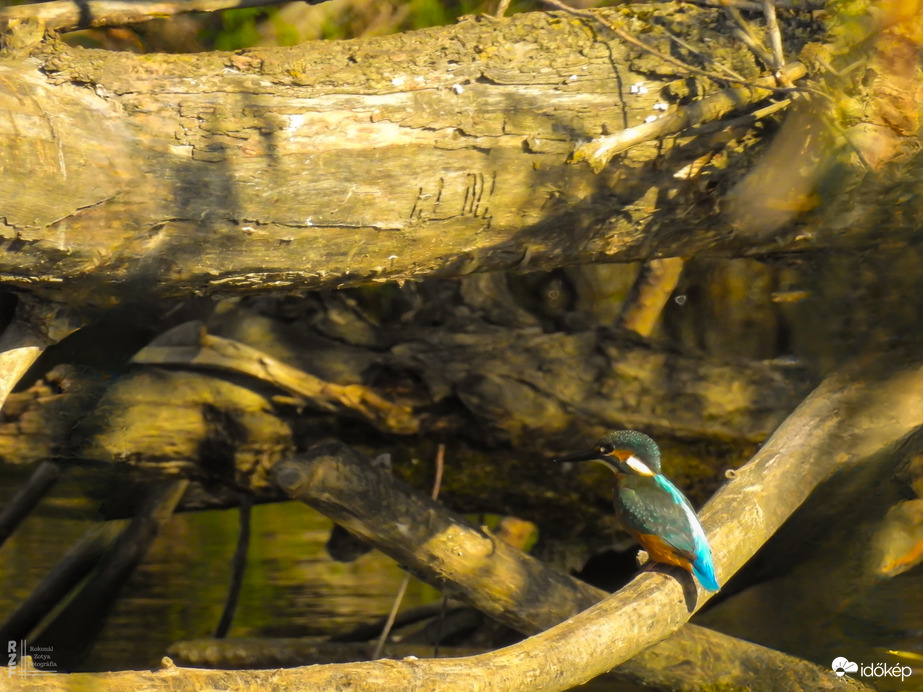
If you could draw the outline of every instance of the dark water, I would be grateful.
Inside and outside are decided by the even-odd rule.
[[[323,550],[332,522],[301,504],[286,503],[253,508],[251,541],[246,573],[237,613],[228,637],[292,637],[340,633],[387,613],[404,574],[392,560],[375,551],[350,564],[334,563]],[[230,577],[230,562],[237,540],[238,515],[236,511],[212,511],[174,516],[123,590],[83,670],[138,669],[156,667],[173,641],[211,637],[223,610]],[[93,522],[32,516],[27,520],[0,551],[0,620],[6,617]],[[405,608],[440,598],[437,591],[413,579],[403,602]]]

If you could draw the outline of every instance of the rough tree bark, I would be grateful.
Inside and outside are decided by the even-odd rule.
[[[857,96],[871,103],[847,140],[821,124],[815,105],[801,109],[814,128],[794,127],[791,149],[779,156],[824,154],[824,178],[837,182],[836,193],[817,200],[810,190],[821,176],[816,166],[784,196],[764,176],[739,189],[738,215],[723,215],[714,202],[741,177],[761,149],[753,118],[738,118],[630,149],[599,173],[567,161],[576,143],[642,123],[659,101],[681,111],[719,88],[618,38],[589,19],[554,13],[529,13],[501,21],[471,18],[449,27],[358,41],[308,43],[299,47],[190,55],[145,55],[69,49],[54,40],[30,44],[42,34],[34,26],[9,28],[0,73],[0,159],[6,184],[0,200],[0,274],[6,284],[76,306],[102,306],[136,296],[288,290],[509,268],[537,268],[604,259],[621,261],[709,252],[760,253],[868,243],[901,236],[910,215],[919,214],[917,137],[922,99],[915,46],[891,25],[888,46],[867,40],[862,56],[878,71]],[[665,29],[748,79],[759,73],[751,54],[733,38],[725,15],[715,8],[635,5],[600,12],[624,31],[640,34],[661,51],[701,59],[672,43]],[[808,209],[796,225],[749,224],[753,193],[783,220]],[[737,86],[729,93],[742,113],[772,93]],[[816,44],[805,53],[824,64],[841,56]],[[808,39],[823,39],[823,26],[808,24]],[[880,25],[869,23],[864,35],[874,36]],[[790,45],[804,45],[801,28]]]

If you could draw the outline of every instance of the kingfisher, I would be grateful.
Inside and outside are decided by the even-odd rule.
[[[606,465],[616,474],[615,509],[617,517],[627,532],[633,536],[654,561],[681,567],[694,575],[707,591],[719,591],[710,548],[705,533],[691,504],[681,491],[661,473],[660,450],[655,441],[643,433],[632,430],[612,431],[601,438],[591,450],[559,457],[554,461],[597,461]]]

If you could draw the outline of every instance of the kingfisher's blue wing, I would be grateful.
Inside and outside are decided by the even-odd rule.
[[[620,519],[629,531],[658,536],[679,554],[689,560],[697,577],[704,587],[710,590],[718,589],[709,546],[703,530],[694,510],[683,494],[664,476],[658,475],[652,478],[639,479],[634,482],[625,482],[618,491],[617,511]]]

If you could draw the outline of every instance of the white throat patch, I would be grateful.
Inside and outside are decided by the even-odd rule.
[[[653,470],[636,456],[632,455],[625,460],[625,463],[633,470],[640,475],[651,477],[656,475]]]

